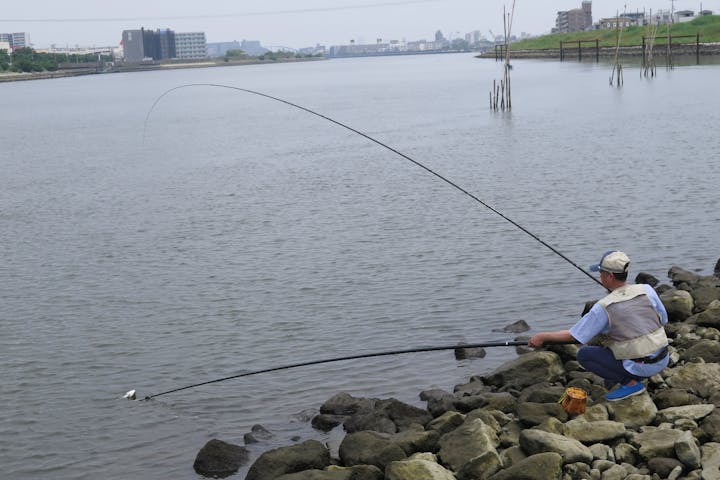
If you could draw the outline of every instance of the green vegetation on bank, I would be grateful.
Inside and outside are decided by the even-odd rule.
[[[611,29],[546,35],[516,42],[510,45],[510,50],[529,50],[559,48],[560,41],[599,40],[600,46],[617,46],[617,29]],[[720,42],[720,15],[698,17],[691,22],[677,23],[670,25],[660,25],[657,31],[657,37],[669,35],[675,37],[683,35],[693,35],[700,34],[700,41],[705,43]],[[649,37],[649,27],[645,26],[622,28],[621,45],[626,46],[642,45],[642,36]],[[695,38],[679,38],[673,40],[673,44],[680,43],[695,43]],[[665,44],[667,40],[658,40],[657,44]]]
[[[72,55],[37,52],[31,48],[27,47],[16,50],[12,53],[9,53],[5,50],[0,50],[0,72],[8,71],[17,72],[31,72],[54,71],[58,70],[60,64],[65,63],[75,63],[98,62],[97,56],[93,54],[87,55]],[[111,61],[111,57],[102,57],[101,60],[106,61]]]

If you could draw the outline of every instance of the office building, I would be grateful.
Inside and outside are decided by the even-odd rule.
[[[208,57],[208,48],[204,32],[187,32],[183,33],[175,33],[176,58],[181,59],[202,59]]]
[[[592,1],[582,1],[581,8],[564,11],[557,11],[556,26],[553,30],[553,33],[564,33],[587,30],[592,28]]]
[[[124,30],[122,36],[122,43],[124,51],[124,59],[128,62],[141,62],[147,60],[159,60],[176,58],[176,44],[175,33],[169,29],[152,31],[142,28],[138,30]]]

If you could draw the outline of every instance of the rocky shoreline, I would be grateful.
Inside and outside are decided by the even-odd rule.
[[[419,395],[427,404],[425,410],[393,399],[358,398],[342,392],[327,400],[312,421],[313,428],[327,432],[341,425],[346,433],[336,452],[320,441],[310,440],[265,452],[250,466],[246,480],[661,480],[720,480],[720,400],[720,260],[711,276],[702,276],[679,267],[672,267],[668,274],[671,284],[661,284],[652,276],[640,273],[635,282],[651,284],[659,293],[671,319],[665,329],[670,339],[671,364],[664,371],[648,380],[645,393],[615,402],[606,402],[602,379],[582,369],[575,359],[577,345],[556,345],[534,351],[525,347],[518,347],[518,357],[483,375],[456,386],[453,392],[430,390]],[[194,466],[196,473],[221,479],[237,472],[250,458],[245,447],[211,439],[198,454]],[[581,415],[569,415],[557,401],[568,386],[580,387],[589,393],[587,410]],[[246,443],[261,442],[272,434],[257,426],[245,438]]]

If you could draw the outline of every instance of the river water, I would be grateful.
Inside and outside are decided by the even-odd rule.
[[[307,418],[325,399],[342,390],[358,396],[393,397],[421,406],[417,393],[428,388],[449,389],[514,357],[512,349],[493,349],[485,359],[457,362],[450,351],[359,360],[287,370],[203,386],[145,402],[119,399],[130,388],[143,396],[239,373],[312,360],[399,349],[513,338],[501,328],[522,318],[536,331],[571,325],[585,301],[602,295],[600,288],[580,271],[505,220],[403,158],[329,122],[283,104],[233,90],[198,86],[174,90],[161,99],[144,122],[152,104],[167,89],[186,84],[215,83],[256,90],[308,107],[377,138],[467,189],[585,268],[611,247],[629,252],[635,272],[648,271],[663,280],[672,264],[709,274],[718,258],[719,212],[718,65],[684,66],[643,80],[636,67],[626,66],[624,87],[609,87],[610,65],[517,60],[513,66],[513,113],[490,113],[487,103],[492,81],[502,76],[499,63],[460,54],[363,59],[107,75],[0,85],[0,226],[0,401],[0,466],[4,479],[196,478],[192,464],[198,450],[212,437],[242,445],[243,435],[259,422],[274,433],[272,440],[249,446],[254,458],[267,449],[310,438],[329,439],[309,426]]]

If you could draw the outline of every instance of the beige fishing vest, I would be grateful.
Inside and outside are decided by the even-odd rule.
[[[616,359],[632,359],[641,358],[653,353],[667,345],[668,341],[659,316],[650,301],[643,285],[639,284],[634,284],[621,287],[615,290],[598,302],[606,311],[609,319],[610,330],[608,335],[610,339],[606,346],[611,349]]]

